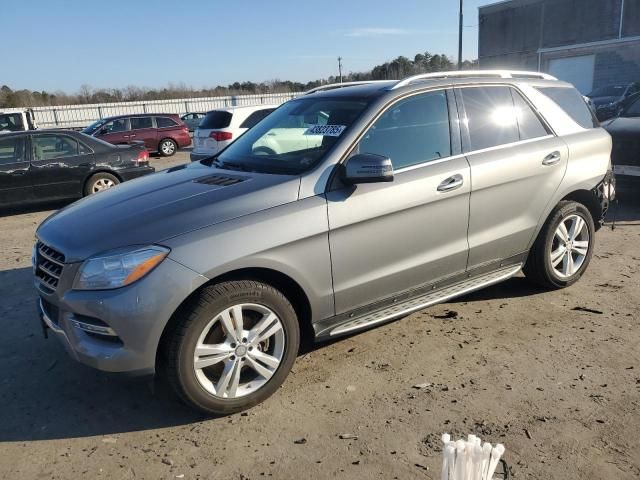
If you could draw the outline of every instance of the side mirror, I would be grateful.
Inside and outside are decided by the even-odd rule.
[[[394,178],[393,166],[390,158],[374,154],[363,153],[354,155],[347,160],[344,166],[342,179],[345,183],[353,185],[363,183],[392,182]]]

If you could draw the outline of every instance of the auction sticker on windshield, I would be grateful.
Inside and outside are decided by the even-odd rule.
[[[304,133],[304,135],[319,135],[333,137],[339,137],[345,129],[347,127],[343,125],[311,125]]]

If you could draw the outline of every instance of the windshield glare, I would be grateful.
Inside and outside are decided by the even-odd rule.
[[[299,174],[316,166],[327,152],[353,123],[367,106],[366,102],[352,99],[310,98],[303,98],[288,102],[269,115],[248,131],[215,158],[217,166],[224,168],[270,173],[291,174]]]
[[[98,129],[101,126],[107,121],[105,120],[98,120],[84,129],[84,130],[81,131],[84,133],[91,133]]]

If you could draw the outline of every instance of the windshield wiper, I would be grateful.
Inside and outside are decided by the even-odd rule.
[[[252,169],[240,164],[231,162],[222,162],[216,159],[212,164],[218,168],[248,172],[253,172],[256,171]]]

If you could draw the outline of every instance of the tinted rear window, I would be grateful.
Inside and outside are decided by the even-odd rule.
[[[156,117],[156,120],[157,128],[161,128],[174,127],[178,125],[173,119],[166,117]]]
[[[0,165],[20,162],[25,161],[24,137],[10,138],[3,138],[0,135]]]
[[[151,117],[133,117],[130,119],[131,125],[131,129],[134,130],[150,128],[154,127],[153,126]]]
[[[462,97],[468,123],[469,138],[471,151],[480,150],[496,146],[517,142],[519,138],[517,119],[515,114],[512,96],[508,87],[471,87],[461,89]]]
[[[549,97],[559,106],[577,123],[584,128],[593,128],[599,126],[586,102],[579,92],[575,88],[559,87],[537,87],[537,90]]]
[[[231,123],[232,115],[231,113],[224,111],[212,111],[207,113],[204,119],[200,122],[199,128],[204,129],[219,129],[228,127]]]
[[[251,128],[268,115],[276,109],[265,109],[263,110],[259,110],[248,116],[240,126],[240,128]]]

